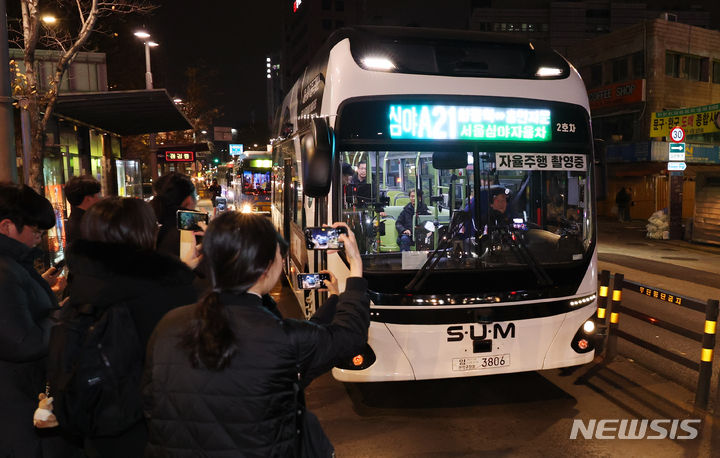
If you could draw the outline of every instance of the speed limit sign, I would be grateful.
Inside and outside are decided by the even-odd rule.
[[[672,129],[670,134],[672,141],[677,143],[682,142],[683,142],[685,138],[685,134],[684,130],[680,127],[677,127],[677,126]]]

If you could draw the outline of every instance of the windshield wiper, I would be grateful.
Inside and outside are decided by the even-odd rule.
[[[502,244],[509,238],[509,246],[518,259],[525,263],[531,270],[536,277],[540,286],[551,286],[554,282],[542,265],[537,260],[527,246],[527,244],[522,234],[518,234],[519,231],[506,225],[507,226],[497,226],[492,229],[492,233],[500,236]]]
[[[428,257],[428,258],[409,283],[403,288],[409,292],[416,291],[420,289],[428,277],[430,272],[434,270],[442,257],[441,252],[446,250],[451,242],[458,234],[461,224],[465,220],[464,216],[468,216],[468,212],[460,211],[456,211],[453,216],[444,237],[438,243],[437,247]]]

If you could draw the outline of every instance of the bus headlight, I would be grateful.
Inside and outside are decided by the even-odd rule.
[[[590,320],[589,320],[585,322],[583,326],[583,331],[584,329],[585,333],[590,334],[594,332],[596,327],[594,321]]]
[[[243,204],[240,211],[242,212],[240,213],[252,213],[253,209],[251,204],[247,203],[246,203],[244,204]]]

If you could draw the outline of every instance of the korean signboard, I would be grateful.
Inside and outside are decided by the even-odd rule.
[[[671,111],[653,112],[651,116],[650,137],[669,137],[671,130],[677,126],[682,128],[687,135],[703,134],[716,132],[720,132],[720,121],[718,117],[720,114],[720,104],[709,105]]]
[[[604,86],[588,91],[589,102],[591,110],[595,110],[600,108],[613,107],[621,105],[625,105],[645,100],[645,79],[638,79],[636,80],[623,82],[610,85]]]
[[[390,136],[394,139],[459,140],[486,140],[547,141],[552,139],[551,110],[545,109],[511,108],[469,106],[428,105],[390,105],[388,115]],[[575,124],[565,124],[567,131],[575,131]]]
[[[190,151],[165,151],[165,160],[168,162],[194,162],[194,152]]]
[[[587,156],[580,154],[559,154],[525,153],[496,153],[496,170],[546,170],[587,171]]]

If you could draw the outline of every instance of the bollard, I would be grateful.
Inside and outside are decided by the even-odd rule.
[[[695,406],[705,409],[708,403],[712,373],[712,368],[713,352],[716,340],[716,326],[718,315],[718,300],[709,299],[706,305],[706,316],[704,332],[702,343],[701,358],[695,402]]]
[[[619,319],[619,313],[616,312],[617,308],[621,303],[622,295],[622,290],[624,279],[624,274],[616,273],[614,277],[612,296],[610,307],[610,321],[608,329],[607,354],[607,361],[612,361],[617,354],[617,331]]]
[[[597,313],[598,325],[603,326],[606,324],[606,311],[607,305],[608,289],[610,281],[610,272],[607,270],[602,270],[599,276],[600,282],[598,293],[598,306]]]

